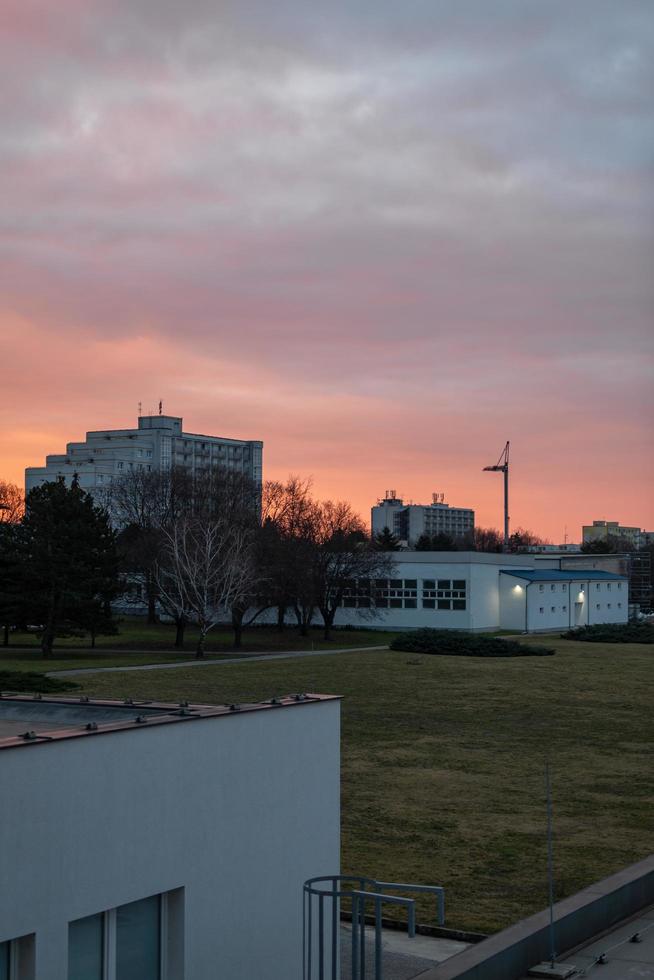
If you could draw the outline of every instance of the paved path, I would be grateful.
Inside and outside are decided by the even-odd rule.
[[[382,952],[384,980],[419,980],[420,976],[437,964],[466,949],[469,944],[454,940],[416,935],[413,939],[409,939],[406,932],[389,929],[382,929]],[[341,924],[340,938],[341,980],[351,980],[351,925]],[[366,926],[366,978],[371,977],[374,961],[374,928]]]
[[[47,672],[45,676],[54,677],[122,672],[188,668],[196,667],[238,664],[276,660],[328,655],[343,653],[377,651],[389,649],[387,645],[356,647],[320,650],[291,651],[279,653],[266,653],[254,655],[247,655],[220,660],[212,659],[202,659],[137,665],[94,668],[78,668]]]

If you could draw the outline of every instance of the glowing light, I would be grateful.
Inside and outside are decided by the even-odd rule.
[[[515,585],[514,588],[514,592],[519,593],[521,593],[523,590],[521,585]]]

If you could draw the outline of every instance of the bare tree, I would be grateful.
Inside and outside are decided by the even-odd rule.
[[[312,529],[315,525],[315,504],[310,495],[311,481],[291,474],[285,483],[278,481],[267,481],[263,488],[262,503],[262,526],[260,538],[260,563],[265,584],[268,605],[277,607],[277,626],[281,631],[284,627],[287,608],[293,608],[301,633],[307,634],[315,606],[311,584],[307,576],[307,564],[310,558],[309,547],[313,538]]]
[[[155,569],[162,544],[161,529],[170,523],[187,508],[192,496],[192,483],[189,473],[181,467],[166,471],[149,471],[139,468],[129,471],[113,480],[105,492],[105,502],[113,523],[119,530],[118,543],[124,570],[142,575],[148,609],[147,622],[153,625],[157,620],[157,605],[158,593]]]
[[[24,495],[18,486],[9,482],[0,480],[0,523],[4,523],[17,524],[21,519],[24,513]]]
[[[196,655],[199,659],[204,656],[206,636],[215,625],[224,619],[233,606],[244,602],[250,593],[253,574],[252,531],[226,518],[210,516],[183,516],[162,529],[163,546],[156,568],[157,585],[166,602],[182,616],[191,616],[198,626],[199,634]]]
[[[325,640],[329,639],[337,610],[341,606],[346,589],[355,588],[370,596],[372,579],[392,577],[394,566],[392,553],[377,550],[371,541],[364,523],[347,502],[325,501],[315,506],[315,519],[312,542],[311,580],[315,605],[323,618]],[[372,598],[367,607],[367,615],[371,617],[377,614]]]

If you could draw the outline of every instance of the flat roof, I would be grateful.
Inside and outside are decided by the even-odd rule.
[[[654,907],[650,907],[581,946],[557,957],[556,963],[567,964],[575,967],[576,971],[571,978],[585,976],[589,978],[601,976],[602,980],[628,980],[628,978],[654,978]]]
[[[594,569],[562,570],[553,569],[543,570],[512,570],[502,569],[501,573],[532,581],[577,581],[581,580],[616,581],[626,581],[628,576]]]
[[[123,701],[86,698],[54,698],[37,695],[13,695],[0,692],[0,749],[4,749],[123,731],[133,731],[158,725],[224,717],[339,700],[340,696],[309,693],[292,694],[259,702],[215,705],[181,702],[177,703],[127,699]]]

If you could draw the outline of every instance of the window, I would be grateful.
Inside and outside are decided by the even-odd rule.
[[[596,586],[596,590],[598,590],[599,591],[601,587],[599,582],[598,584],[597,582]]]
[[[620,602],[619,603],[618,601],[617,606],[620,610],[622,607],[622,603]]]
[[[451,580],[439,579],[437,584],[438,589],[451,589]]]
[[[551,612],[555,614],[556,608],[555,606],[551,606]]]
[[[429,579],[425,579],[427,580],[423,580],[423,590],[434,590],[436,586],[435,584],[435,580]]]
[[[544,607],[539,607],[539,611],[541,614],[544,613]]]
[[[433,599],[423,599],[422,604],[423,608],[428,609],[435,609],[435,600]]]
[[[465,600],[457,599],[452,600],[452,606],[453,610],[466,610],[466,604]]]
[[[563,592],[567,592],[567,584],[563,584],[562,586],[562,590]]]
[[[556,585],[554,584],[553,583],[550,587],[552,592],[555,592],[556,590]]]
[[[68,980],[103,980],[104,940],[104,914],[100,913],[74,921],[69,924],[68,943]]]
[[[600,603],[597,603],[596,605],[596,609],[599,610],[600,610],[601,606]]]
[[[404,589],[417,589],[417,579],[405,579],[404,582]]]
[[[466,586],[466,580],[453,580],[452,587],[456,590],[464,590],[465,592]]]
[[[539,592],[543,592],[544,590],[544,586],[545,585],[541,584],[539,586]]]
[[[123,461],[119,461],[117,464],[117,469],[122,469],[124,468],[124,464]]]
[[[611,590],[611,584],[609,581],[606,586],[608,592],[609,591]]]
[[[607,605],[607,609],[611,609],[611,603],[608,603]]]
[[[116,980],[160,980],[160,896],[157,895],[119,907],[116,911]]]
[[[619,590],[622,589],[622,584],[623,583],[619,582],[617,583],[617,587]]]
[[[70,922],[68,932],[68,980],[160,980],[165,972],[162,962],[163,957],[162,936],[165,932],[183,934],[182,889],[163,895],[156,895],[124,905],[114,909]],[[0,980],[5,979],[0,971]]]
[[[451,604],[450,600],[437,599],[437,604],[438,602],[437,608],[440,610],[448,610],[451,608]]]
[[[567,605],[563,605],[562,607],[562,611],[565,612],[567,611]]]
[[[0,942],[0,980],[34,980],[34,957],[35,935],[31,934],[16,939]]]

